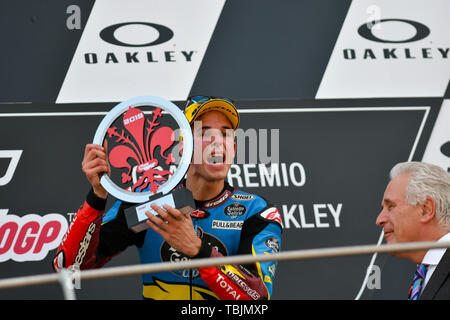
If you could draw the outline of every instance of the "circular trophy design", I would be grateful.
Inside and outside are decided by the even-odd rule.
[[[170,192],[184,177],[189,167],[193,151],[193,138],[190,126],[183,112],[173,103],[160,97],[148,96],[143,96],[127,100],[117,105],[104,117],[96,131],[93,143],[101,146],[106,139],[108,146],[108,158],[111,169],[111,177],[105,174],[101,177],[101,185],[115,198],[132,203],[140,203],[148,201],[150,197],[158,193],[166,194]],[[177,135],[183,137],[183,151],[180,157]]]

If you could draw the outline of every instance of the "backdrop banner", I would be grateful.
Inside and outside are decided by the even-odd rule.
[[[290,250],[380,243],[381,229],[375,225],[390,168],[397,162],[421,159],[441,106],[442,99],[401,99],[353,100],[330,100],[236,101],[241,117],[241,125],[236,134],[237,153],[227,178],[231,185],[263,196],[275,204],[281,213],[284,228],[282,250]],[[80,166],[85,144],[90,142],[98,124],[112,105],[108,104],[80,104],[52,105],[42,104],[5,106],[6,111],[0,114],[1,158],[0,269],[3,278],[52,272],[51,261],[74,213],[82,203],[89,187]],[[394,298],[403,299],[408,289],[413,263],[381,255],[371,263],[372,255],[357,256],[281,262],[274,287],[273,299],[353,299],[361,292],[361,298]],[[140,276],[132,276],[84,281],[76,296],[83,299],[99,298],[140,299]],[[54,286],[46,286],[0,290],[0,298],[61,298],[61,291]],[[134,264],[139,262],[134,248],[129,248],[105,266]],[[366,268],[373,270],[366,279]]]

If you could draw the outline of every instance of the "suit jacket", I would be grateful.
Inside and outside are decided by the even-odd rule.
[[[436,268],[428,282],[418,300],[450,300],[450,249],[447,249]]]

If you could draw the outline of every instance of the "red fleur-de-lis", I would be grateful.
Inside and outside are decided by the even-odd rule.
[[[119,134],[116,127],[112,127],[107,130],[109,138],[116,137],[115,142],[121,144],[111,149],[109,156],[110,165],[120,169],[124,168],[128,170],[122,173],[122,183],[125,184],[132,180],[131,174],[133,170],[128,160],[133,159],[138,164],[137,173],[141,174],[137,181],[131,188],[133,192],[137,190],[143,190],[148,187],[152,193],[156,193],[161,183],[156,182],[163,182],[168,180],[164,176],[171,175],[171,171],[155,169],[158,164],[158,160],[154,158],[154,154],[159,148],[159,156],[166,160],[164,164],[168,165],[174,162],[174,158],[170,152],[167,156],[165,153],[174,144],[174,134],[172,129],[168,127],[161,127],[155,130],[155,128],[161,124],[156,121],[162,117],[161,109],[157,108],[152,111],[153,119],[149,121],[140,109],[130,107],[123,115],[123,126],[133,139],[126,135],[124,130]]]

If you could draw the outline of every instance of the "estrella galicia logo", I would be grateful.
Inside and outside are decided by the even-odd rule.
[[[174,35],[173,31],[169,28],[163,25],[153,23],[145,22],[126,22],[112,25],[105,28],[99,34],[101,39],[111,44],[120,46],[131,47],[142,47],[153,46],[164,43],[170,40]],[[117,30],[125,26],[129,26],[130,25],[140,25],[147,26],[154,29],[158,32],[158,36],[155,40],[145,43],[141,44],[137,44],[127,43],[116,38],[115,33]]]
[[[406,43],[421,40],[427,37],[430,33],[430,29],[425,25],[421,23],[415,21],[403,19],[380,19],[382,20],[377,20],[365,23],[358,28],[358,34],[362,37],[368,40],[377,42],[386,43]],[[392,22],[392,21],[396,22],[400,22],[408,24],[415,28],[415,34],[411,38],[402,40],[390,40],[382,39],[373,34],[372,30],[375,25],[387,22]]]
[[[230,205],[226,206],[224,210],[224,214],[231,217],[232,218],[237,218],[238,216],[242,216],[246,211],[246,206],[245,206],[237,202]]]

